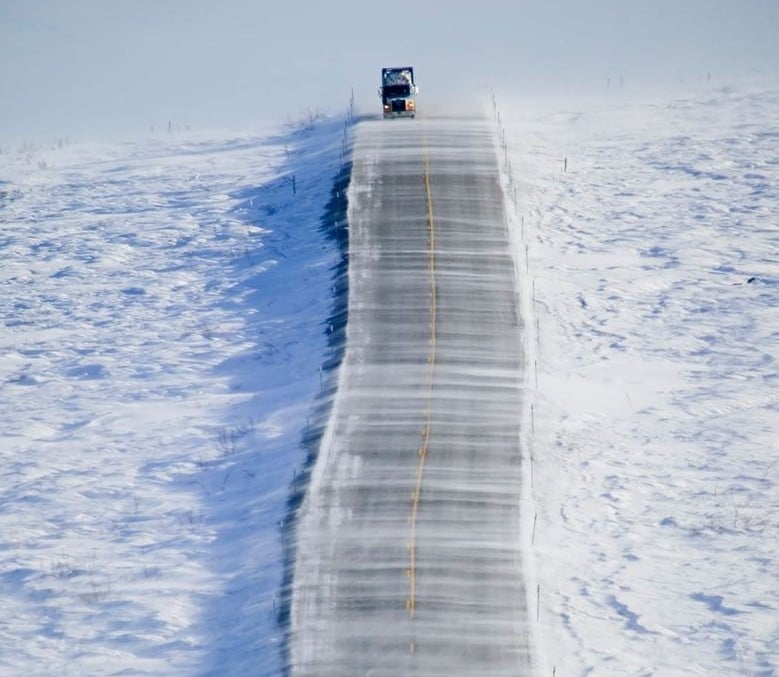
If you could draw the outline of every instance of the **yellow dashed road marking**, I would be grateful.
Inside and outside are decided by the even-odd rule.
[[[409,617],[413,618],[416,607],[416,526],[423,476],[430,436],[432,417],[432,402],[433,380],[436,357],[436,326],[437,304],[435,260],[435,226],[430,185],[429,160],[427,140],[425,135],[424,142],[424,171],[425,193],[427,209],[428,249],[428,275],[430,287],[430,350],[428,358],[428,387],[425,412],[425,422],[422,432],[422,442],[420,447],[415,486],[412,495],[412,506],[409,518],[410,528],[410,538],[408,546],[409,556],[409,568],[407,574],[409,581],[409,594],[406,605]]]

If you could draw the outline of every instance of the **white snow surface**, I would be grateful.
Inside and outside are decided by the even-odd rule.
[[[320,367],[330,356],[326,333],[338,247],[318,229],[334,176],[342,160],[342,121],[329,121],[310,130],[270,129],[251,134],[169,135],[134,144],[20,149],[0,154],[0,346],[0,674],[278,674],[282,667],[279,588],[283,574],[281,529],[293,476],[306,458],[300,439],[323,381]],[[498,92],[498,135],[522,297],[528,353],[527,480],[529,583],[538,593],[538,620],[532,618],[541,675],[779,675],[779,469],[777,443],[777,347],[779,331],[779,85],[738,83],[640,97],[617,88],[594,100],[535,101]]]
[[[496,118],[508,207],[516,237],[516,258],[523,281],[530,365],[533,522],[532,551],[538,607],[535,635],[540,645],[541,674],[576,675],[779,675],[779,375],[779,86],[771,82],[744,82],[727,85],[686,86],[669,93],[638,96],[616,88],[590,100],[533,101],[498,92]]]
[[[309,120],[301,127],[236,134],[165,135],[126,145],[27,147],[0,155],[0,307],[2,320],[0,382],[0,674],[276,674],[281,670],[279,600],[283,569],[281,529],[293,474],[305,458],[300,437],[322,383],[320,366],[329,353],[325,327],[332,304],[332,269],[339,261],[338,247],[320,231],[320,220],[342,158],[343,120]]]

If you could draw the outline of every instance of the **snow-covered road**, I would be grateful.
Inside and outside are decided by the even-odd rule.
[[[531,658],[526,630],[527,596],[523,584],[520,533],[521,450],[519,445],[524,366],[515,271],[504,214],[491,124],[485,119],[430,119],[409,122],[365,121],[358,129],[350,194],[350,311],[346,354],[333,413],[300,517],[291,622],[290,661],[294,674],[327,675],[364,674],[514,675],[523,673]]]

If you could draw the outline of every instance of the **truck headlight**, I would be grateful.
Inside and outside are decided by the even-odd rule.
[[[412,100],[408,100],[407,103],[407,110],[415,110],[415,102]]]

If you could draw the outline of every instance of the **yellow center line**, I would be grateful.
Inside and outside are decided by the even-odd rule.
[[[416,481],[412,496],[412,506],[409,518],[410,528],[410,538],[408,546],[409,558],[409,568],[407,573],[409,580],[409,594],[406,605],[409,617],[413,618],[416,606],[416,527],[424,469],[428,449],[432,419],[433,380],[436,357],[436,326],[437,304],[435,260],[435,226],[430,185],[429,158],[427,139],[426,134],[423,140],[425,196],[427,209],[428,249],[428,276],[430,287],[430,350],[428,358],[427,393],[421,445],[419,449],[419,460],[416,473]],[[409,650],[414,651],[414,644],[412,643]]]

